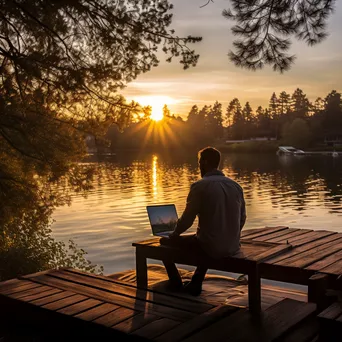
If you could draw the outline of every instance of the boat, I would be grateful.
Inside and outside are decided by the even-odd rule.
[[[305,155],[305,152],[303,150],[297,149],[291,146],[279,146],[277,153],[279,155],[293,155],[298,156]]]

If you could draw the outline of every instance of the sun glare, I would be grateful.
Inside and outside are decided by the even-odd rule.
[[[152,110],[151,119],[155,121],[159,121],[163,119],[163,105],[161,108],[158,104],[158,106],[153,105],[152,108]]]
[[[144,97],[139,97],[134,99],[143,106],[148,106],[148,105],[152,107],[152,110],[151,119],[155,121],[159,121],[163,119],[163,108],[165,104],[168,105],[176,103],[176,101],[170,97],[166,96],[142,96]]]

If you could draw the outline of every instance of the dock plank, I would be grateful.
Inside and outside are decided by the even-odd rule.
[[[69,272],[61,271],[57,271],[59,272],[51,273],[49,276],[58,278],[73,282],[77,284],[83,284],[88,285],[95,288],[104,290],[108,290],[114,293],[126,296],[133,298],[136,298],[168,306],[195,313],[201,313],[206,311],[212,308],[211,304],[201,303],[195,303],[191,301],[186,301],[182,299],[175,298],[159,293],[155,293],[151,291],[140,289],[136,289],[127,287],[100,279],[96,278],[90,278],[80,274],[70,274]]]
[[[288,239],[293,239],[293,238],[301,236],[304,238],[305,235],[311,232],[312,232],[312,230],[304,229],[299,229],[296,231],[294,231],[288,234],[286,234],[276,238],[272,238],[271,240],[267,240],[268,242],[277,243],[290,243],[290,240]]]
[[[248,234],[250,235],[243,236],[243,239],[248,238],[250,241],[250,239],[254,239],[259,237],[268,235],[279,231],[283,231],[289,229],[288,227],[282,226],[277,226],[279,227],[266,228],[263,230],[261,230],[253,234]]]
[[[267,263],[273,264],[277,264],[282,261],[291,257],[297,256],[298,255],[303,252],[305,252],[319,246],[325,245],[325,244],[341,238],[342,234],[339,234],[335,233],[335,234],[320,238],[315,237],[315,239],[309,243],[307,243],[301,246],[297,247],[290,251],[286,252],[282,255],[272,258],[267,261]]]
[[[39,306],[54,302],[55,301],[75,295],[76,293],[69,291],[63,291],[53,295],[33,300],[27,300],[26,296],[21,299],[23,301],[27,301],[35,305]]]
[[[301,324],[291,331],[278,341],[279,342],[310,342],[318,335],[319,331],[319,325],[316,317],[313,317],[308,320],[306,320]]]
[[[296,247],[304,245],[317,240],[320,239],[331,236],[331,235],[335,235],[337,234],[336,232],[326,231],[314,231],[306,234],[289,239],[289,243]]]
[[[229,341],[243,341],[247,342],[262,341],[272,341],[279,338],[291,328],[308,317],[314,314],[316,306],[313,304],[297,302],[290,299],[285,299],[266,310],[263,315],[259,320],[254,320],[248,311],[239,311],[221,320],[216,323],[184,340],[184,342],[215,341],[224,341],[229,335]]]
[[[47,275],[41,275],[43,276],[34,277],[33,280],[40,283],[51,286],[54,286],[61,289],[73,291],[77,293],[82,294],[89,297],[107,302],[131,309],[135,309],[158,314],[158,313],[165,317],[173,319],[179,319],[186,320],[192,318],[195,314],[190,312],[170,307],[133,298],[116,294],[111,292],[93,288],[85,285],[77,284],[60,279]]]
[[[8,295],[6,296],[13,294],[35,288],[39,288],[42,287],[41,285],[33,282],[28,282],[30,283],[21,286],[17,286],[13,288],[9,288],[1,292],[2,295]]]
[[[59,289],[52,289],[50,290],[38,293],[31,295],[30,295],[20,298],[22,301],[29,302],[34,300],[43,298],[44,297],[49,297],[58,293],[60,293],[63,291]]]
[[[250,259],[259,262],[265,262],[265,261],[278,255],[282,255],[285,252],[292,249],[292,247],[289,243],[288,245],[282,244],[284,245],[279,245],[275,247],[269,249],[262,253],[258,254],[255,256],[250,257]]]
[[[42,293],[48,290],[51,290],[52,288],[48,286],[38,286],[40,287],[36,287],[28,289],[23,291],[17,292],[10,294],[8,294],[9,297],[17,299],[31,295],[34,295],[38,293]]]
[[[270,240],[275,239],[273,238],[278,238],[282,236],[287,235],[290,233],[301,231],[299,230],[301,229],[289,228],[285,230],[282,230],[275,232],[271,234],[269,234],[259,237],[253,239],[254,241],[267,242]]]
[[[83,301],[63,308],[58,310],[58,312],[63,314],[70,315],[70,316],[78,314],[84,311],[89,310],[101,304],[103,304],[103,302],[95,299],[88,299]]]
[[[332,304],[318,315],[318,318],[330,320],[333,320],[340,316],[342,313],[342,308],[341,303],[335,302]]]
[[[297,268],[303,268],[313,263],[342,249],[342,239],[340,239],[335,241],[313,248],[305,252],[303,252],[297,255],[279,262],[278,265],[289,266]]]
[[[207,312],[200,315],[186,322],[181,324],[167,332],[159,336],[155,341],[162,342],[174,342],[182,340],[215,322],[237,311],[238,309],[237,307],[225,305],[220,305],[215,307]]]
[[[118,305],[116,305],[109,303],[105,303],[85,311],[74,316],[80,319],[88,321],[92,321],[111,312],[120,308]]]
[[[51,310],[56,311],[60,309],[68,306],[85,300],[89,298],[88,297],[81,295],[78,294],[65,298],[59,300],[51,303],[46,304],[42,306],[43,308]]]
[[[342,259],[342,251],[341,251],[329,256],[323,259],[312,264],[305,268],[307,269],[315,271],[319,271],[337,262]]]
[[[130,310],[132,309],[123,308],[119,308],[115,310],[94,320],[95,323],[103,325],[107,327],[111,327],[129,318],[130,318],[139,313],[138,311]]]
[[[127,319],[124,321],[113,326],[112,328],[123,332],[128,334],[133,332],[156,320],[161,319],[161,317],[156,315],[150,314],[140,313],[136,315],[135,315],[131,318]]]
[[[321,269],[320,272],[324,273],[333,274],[337,276],[341,275],[342,273],[342,260],[338,260],[338,261],[332,264],[331,265]]]
[[[139,329],[136,330],[131,334],[141,337],[149,339],[154,339],[160,335],[168,331],[176,326],[180,324],[180,322],[166,318],[161,318],[150,323]]]

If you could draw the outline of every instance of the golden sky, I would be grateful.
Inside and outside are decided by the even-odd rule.
[[[230,32],[231,22],[221,16],[221,11],[229,5],[228,0],[218,0],[203,8],[199,8],[206,0],[170,0],[174,5],[174,14],[173,27],[178,35],[199,35],[203,37],[203,41],[194,45],[201,57],[197,66],[184,71],[179,63],[175,60],[170,64],[165,61],[164,55],[160,55],[161,64],[146,74],[141,75],[123,91],[123,95],[129,100],[135,100],[144,105],[150,104],[160,108],[164,103],[168,105],[172,113],[179,114],[185,118],[192,105],[196,104],[200,107],[212,104],[217,100],[224,105],[224,111],[228,104],[234,97],[238,97],[243,105],[248,100],[254,109],[259,105],[266,106],[273,92],[279,93],[284,90],[292,94],[297,87],[301,88],[313,102],[319,96],[324,97],[332,90],[342,91],[342,1],[337,1],[335,13],[330,17],[328,29],[330,35],[324,42],[314,47],[307,47],[305,43],[294,41],[291,52],[297,56],[296,62],[292,69],[282,75],[272,71],[269,67],[257,72],[247,71],[236,67],[228,60],[227,53],[232,47],[232,42],[234,38]]]

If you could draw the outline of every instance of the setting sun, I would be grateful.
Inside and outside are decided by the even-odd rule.
[[[161,107],[158,103],[158,105],[150,105],[152,106],[152,110],[151,119],[155,121],[159,121],[163,119],[163,104]]]
[[[134,100],[138,102],[140,105],[145,106],[151,106],[152,108],[152,112],[151,119],[155,121],[159,121],[163,119],[163,108],[165,104],[167,105],[174,104],[177,102],[172,98],[168,96],[143,96],[139,97],[135,97]]]

